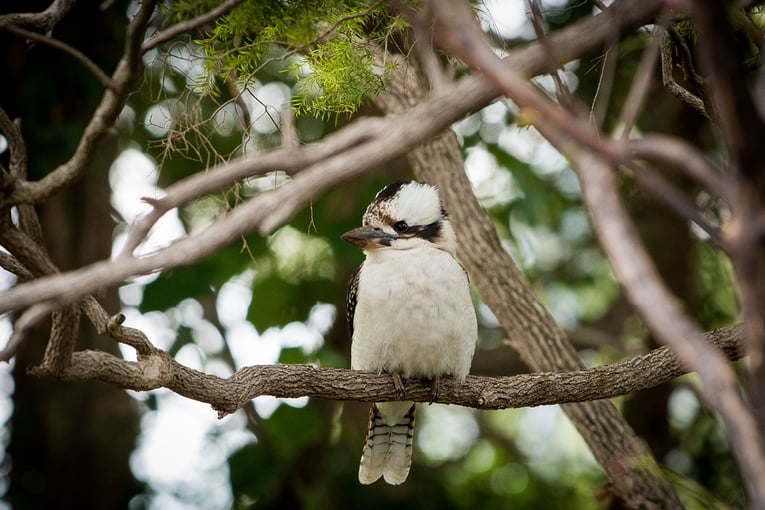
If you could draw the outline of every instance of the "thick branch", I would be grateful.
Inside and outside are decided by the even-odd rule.
[[[191,399],[208,403],[222,415],[230,414],[257,396],[266,395],[285,398],[307,396],[334,400],[373,401],[401,400],[389,375],[343,369],[324,369],[306,365],[269,365],[244,367],[226,379],[196,371],[178,363],[164,351],[155,350],[135,362],[128,362],[101,351],[81,351],[74,353],[72,364],[57,377],[68,380],[96,380],[138,391],[146,391],[163,387]],[[448,377],[441,380],[438,402],[482,409],[503,409],[606,399],[649,388],[688,372],[668,348],[661,348],[616,364],[569,372],[537,373],[495,378],[471,376],[461,386]],[[706,338],[735,360],[742,355],[741,329],[738,325],[709,332]],[[407,400],[430,403],[433,392],[428,381],[410,380],[407,384]],[[35,368],[31,371],[39,376],[55,375],[44,368]]]
[[[68,12],[74,5],[76,0],[54,0],[48,8],[41,12],[37,13],[12,13],[0,16],[0,25],[12,24],[36,30],[42,33],[49,33],[55,26]]]
[[[703,394],[710,405],[722,415],[746,481],[752,504],[758,507],[765,505],[765,488],[758,482],[765,477],[765,452],[756,422],[743,400],[733,371],[719,352],[702,341],[699,329],[684,312],[679,303],[664,286],[617,195],[612,169],[613,161],[599,145],[586,125],[549,101],[497,58],[462,2],[455,0],[438,3],[437,10],[439,21],[445,25],[441,30],[441,39],[447,48],[490,79],[522,109],[530,109],[534,112],[533,123],[556,148],[573,159],[579,175],[588,209],[599,238],[629,299],[656,337],[673,348],[681,360],[698,371],[704,385]]]
[[[744,475],[752,505],[756,508],[765,506],[765,489],[759,481],[765,479],[765,452],[759,427],[743,399],[733,370],[718,351],[701,340],[701,334],[697,326],[684,312],[676,299],[663,284],[618,198],[611,168],[608,163],[582,151],[575,161],[594,226],[601,242],[628,297],[656,337],[671,347],[686,364],[698,371],[703,384],[702,392],[709,405],[720,413],[728,429],[728,434]]]

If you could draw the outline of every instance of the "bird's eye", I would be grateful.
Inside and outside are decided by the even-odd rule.
[[[408,224],[404,221],[397,221],[393,226],[394,230],[399,233],[401,233],[407,230],[408,228]]]

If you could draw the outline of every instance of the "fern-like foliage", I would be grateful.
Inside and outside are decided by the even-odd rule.
[[[205,35],[196,40],[206,55],[207,84],[213,84],[216,78],[248,82],[268,64],[279,63],[281,71],[288,72],[296,81],[294,104],[299,113],[310,113],[322,117],[335,113],[352,113],[364,102],[384,89],[386,78],[391,69],[387,66],[376,64],[374,45],[384,46],[406,23],[391,14],[382,2],[369,3],[359,0],[247,0],[206,30]],[[175,22],[196,16],[220,4],[220,0],[172,0],[167,4],[167,16]]]

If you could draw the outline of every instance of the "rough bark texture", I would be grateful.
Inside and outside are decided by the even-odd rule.
[[[222,415],[230,414],[260,395],[290,398],[306,396],[332,400],[370,402],[402,399],[389,375],[355,370],[322,368],[306,365],[264,365],[244,367],[225,379],[183,366],[164,351],[153,349],[139,355],[139,362],[128,362],[107,353],[93,350],[75,351],[70,365],[58,377],[65,380],[95,380],[138,391],[166,388],[185,397],[210,404]],[[580,370],[544,372],[501,377],[468,376],[463,385],[457,384],[450,378],[443,378],[436,402],[482,409],[504,409],[611,398],[655,386],[688,372],[673,353],[664,347],[616,364]],[[706,338],[734,360],[742,356],[741,326],[737,325],[709,332]],[[406,400],[432,402],[431,381],[408,380]],[[31,371],[36,376],[53,376],[49,369],[38,366]]]

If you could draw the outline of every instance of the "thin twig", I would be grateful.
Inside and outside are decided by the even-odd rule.
[[[644,51],[637,69],[634,74],[633,82],[619,116],[617,127],[622,133],[615,133],[614,138],[625,139],[629,137],[652,83],[653,71],[660,53],[665,29],[658,23],[647,47]]]
[[[605,119],[612,93],[615,75],[619,58],[618,51],[619,47],[618,43],[615,43],[607,49],[602,59],[601,70],[592,102],[590,110],[590,123],[597,128],[601,128]]]
[[[545,25],[545,21],[539,5],[538,0],[527,0],[531,15],[532,24],[536,34],[537,40],[547,55],[549,62],[552,64],[559,60],[555,55],[555,48],[550,43]],[[566,108],[570,110],[574,107],[574,102],[573,97],[568,87],[561,78],[559,69],[555,69],[550,74],[556,87],[559,102]]]
[[[57,39],[47,36],[9,24],[0,24],[0,28],[26,39],[41,43],[47,45],[64,53],[72,57],[79,62],[99,80],[103,86],[109,89],[114,89],[115,85],[109,76],[102,70],[89,58],[79,50]]]
[[[218,18],[227,14],[245,0],[227,0],[218,6],[194,18],[180,22],[162,31],[155,34],[150,38],[142,43],[141,53],[145,53],[168,41],[169,41],[182,34],[189,32]]]
[[[315,44],[321,44],[328,37],[343,23],[357,18],[364,17],[370,14],[382,4],[384,0],[377,0],[368,6],[369,7],[363,11],[342,16],[339,18],[323,31],[314,41]]]

